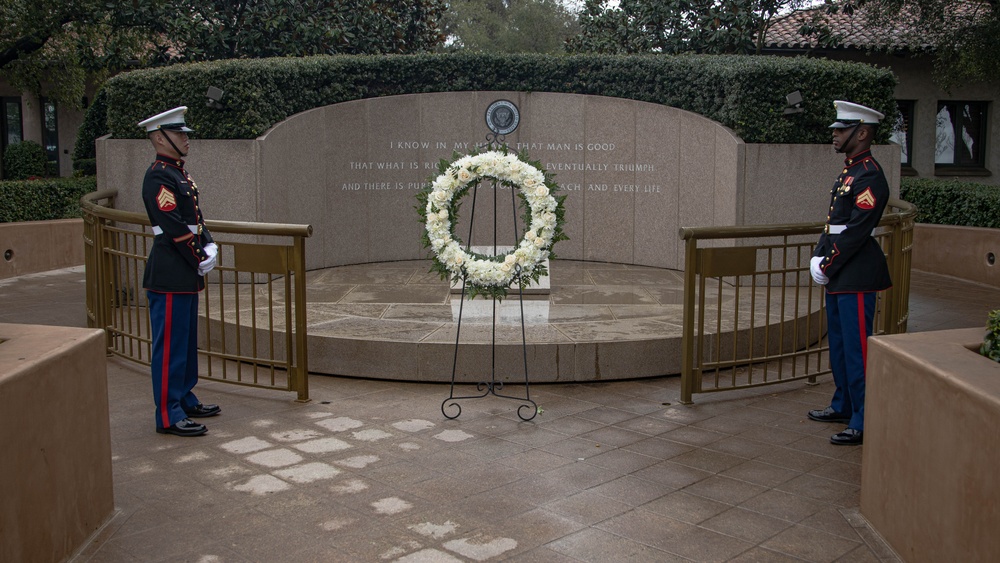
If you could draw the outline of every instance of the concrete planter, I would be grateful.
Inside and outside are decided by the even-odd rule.
[[[986,329],[965,329],[875,337],[869,340],[864,457],[862,471],[861,512],[903,559],[909,562],[964,561],[1000,561],[1000,481],[997,477],[1000,457],[1000,364],[976,353]]]
[[[102,330],[0,323],[0,443],[3,447],[0,468],[0,561],[66,561],[112,515],[114,508],[105,336]]]

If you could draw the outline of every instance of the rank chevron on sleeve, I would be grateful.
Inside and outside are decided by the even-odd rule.
[[[157,204],[160,210],[167,212],[174,210],[176,207],[176,200],[174,194],[164,186],[161,186],[156,198]]]
[[[856,201],[856,205],[860,208],[868,210],[873,209],[875,206],[876,200],[870,188],[869,188],[857,196]]]

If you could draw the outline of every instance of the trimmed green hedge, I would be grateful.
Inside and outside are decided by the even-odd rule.
[[[91,159],[96,159],[96,153],[95,140],[109,133],[107,122],[107,96],[102,88],[96,94],[86,114],[83,122],[77,131],[77,136],[75,144],[73,158],[75,171],[77,168],[76,161]]]
[[[20,142],[8,145],[3,155],[3,166],[5,178],[12,180],[24,180],[33,176],[42,177],[49,174],[49,165],[45,149],[39,143],[29,140],[25,140]]]
[[[900,198],[916,205],[918,210],[917,221],[923,223],[991,228],[1000,228],[1000,186],[964,182],[953,180],[902,178],[900,188]]]
[[[96,190],[96,176],[76,178],[55,178],[20,181],[0,181],[0,223],[9,222],[35,221],[82,217],[79,201],[81,197]]]
[[[135,124],[147,117],[179,105],[189,106],[188,120],[199,138],[234,139],[255,138],[289,116],[317,107],[364,98],[417,93],[478,90],[556,92],[610,96],[664,104],[692,111],[728,126],[749,143],[830,143],[828,127],[836,115],[831,101],[842,98],[871,106],[891,116],[896,116],[895,77],[890,71],[862,64],[801,57],[688,55],[676,56],[651,56],[495,54],[460,53],[374,56],[328,56],[215,61],[133,71],[113,77],[105,85],[108,130],[117,138],[141,138],[144,132]],[[784,116],[785,95],[799,90],[804,98],[804,112]],[[225,110],[207,108],[205,93],[210,85],[225,90]],[[99,122],[104,106],[95,102],[88,112],[87,122]],[[888,140],[889,127],[882,127],[878,140]]]

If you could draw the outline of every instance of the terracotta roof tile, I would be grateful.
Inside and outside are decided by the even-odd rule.
[[[805,24],[811,23],[814,18],[818,18],[829,26],[833,34],[841,39],[836,45],[828,47],[834,49],[854,49],[861,50],[888,47],[892,50],[917,50],[931,48],[934,43],[925,35],[918,35],[914,26],[917,17],[910,13],[904,13],[894,19],[891,29],[869,25],[867,15],[862,7],[851,13],[824,14],[824,8],[813,8],[796,11],[775,20],[767,31],[764,48],[769,49],[809,49],[817,47],[817,38],[804,36],[799,32]],[[974,0],[960,6],[957,14],[951,14],[958,18],[967,19],[976,17],[976,9],[984,4]]]
[[[820,18],[840,40],[832,49],[868,49],[882,44],[883,32],[866,26],[865,15],[859,11],[849,14],[842,12],[833,15],[825,14],[823,7],[796,11],[774,21],[766,33],[765,48],[772,49],[807,49],[817,47],[818,41],[815,36],[803,36],[800,31],[804,25],[812,23],[813,18]]]

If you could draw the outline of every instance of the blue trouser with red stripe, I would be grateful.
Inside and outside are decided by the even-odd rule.
[[[152,334],[151,370],[154,401],[156,405],[155,419],[157,428],[166,428],[186,418],[185,409],[192,409],[200,403],[192,391],[198,380],[197,333],[199,299],[197,293],[164,293],[147,291]]]
[[[836,389],[830,406],[837,412],[852,417],[847,427],[862,431],[864,426],[865,378],[867,348],[867,339],[872,331],[877,295],[874,291],[864,293],[826,293],[826,306],[828,325],[829,358]]]

